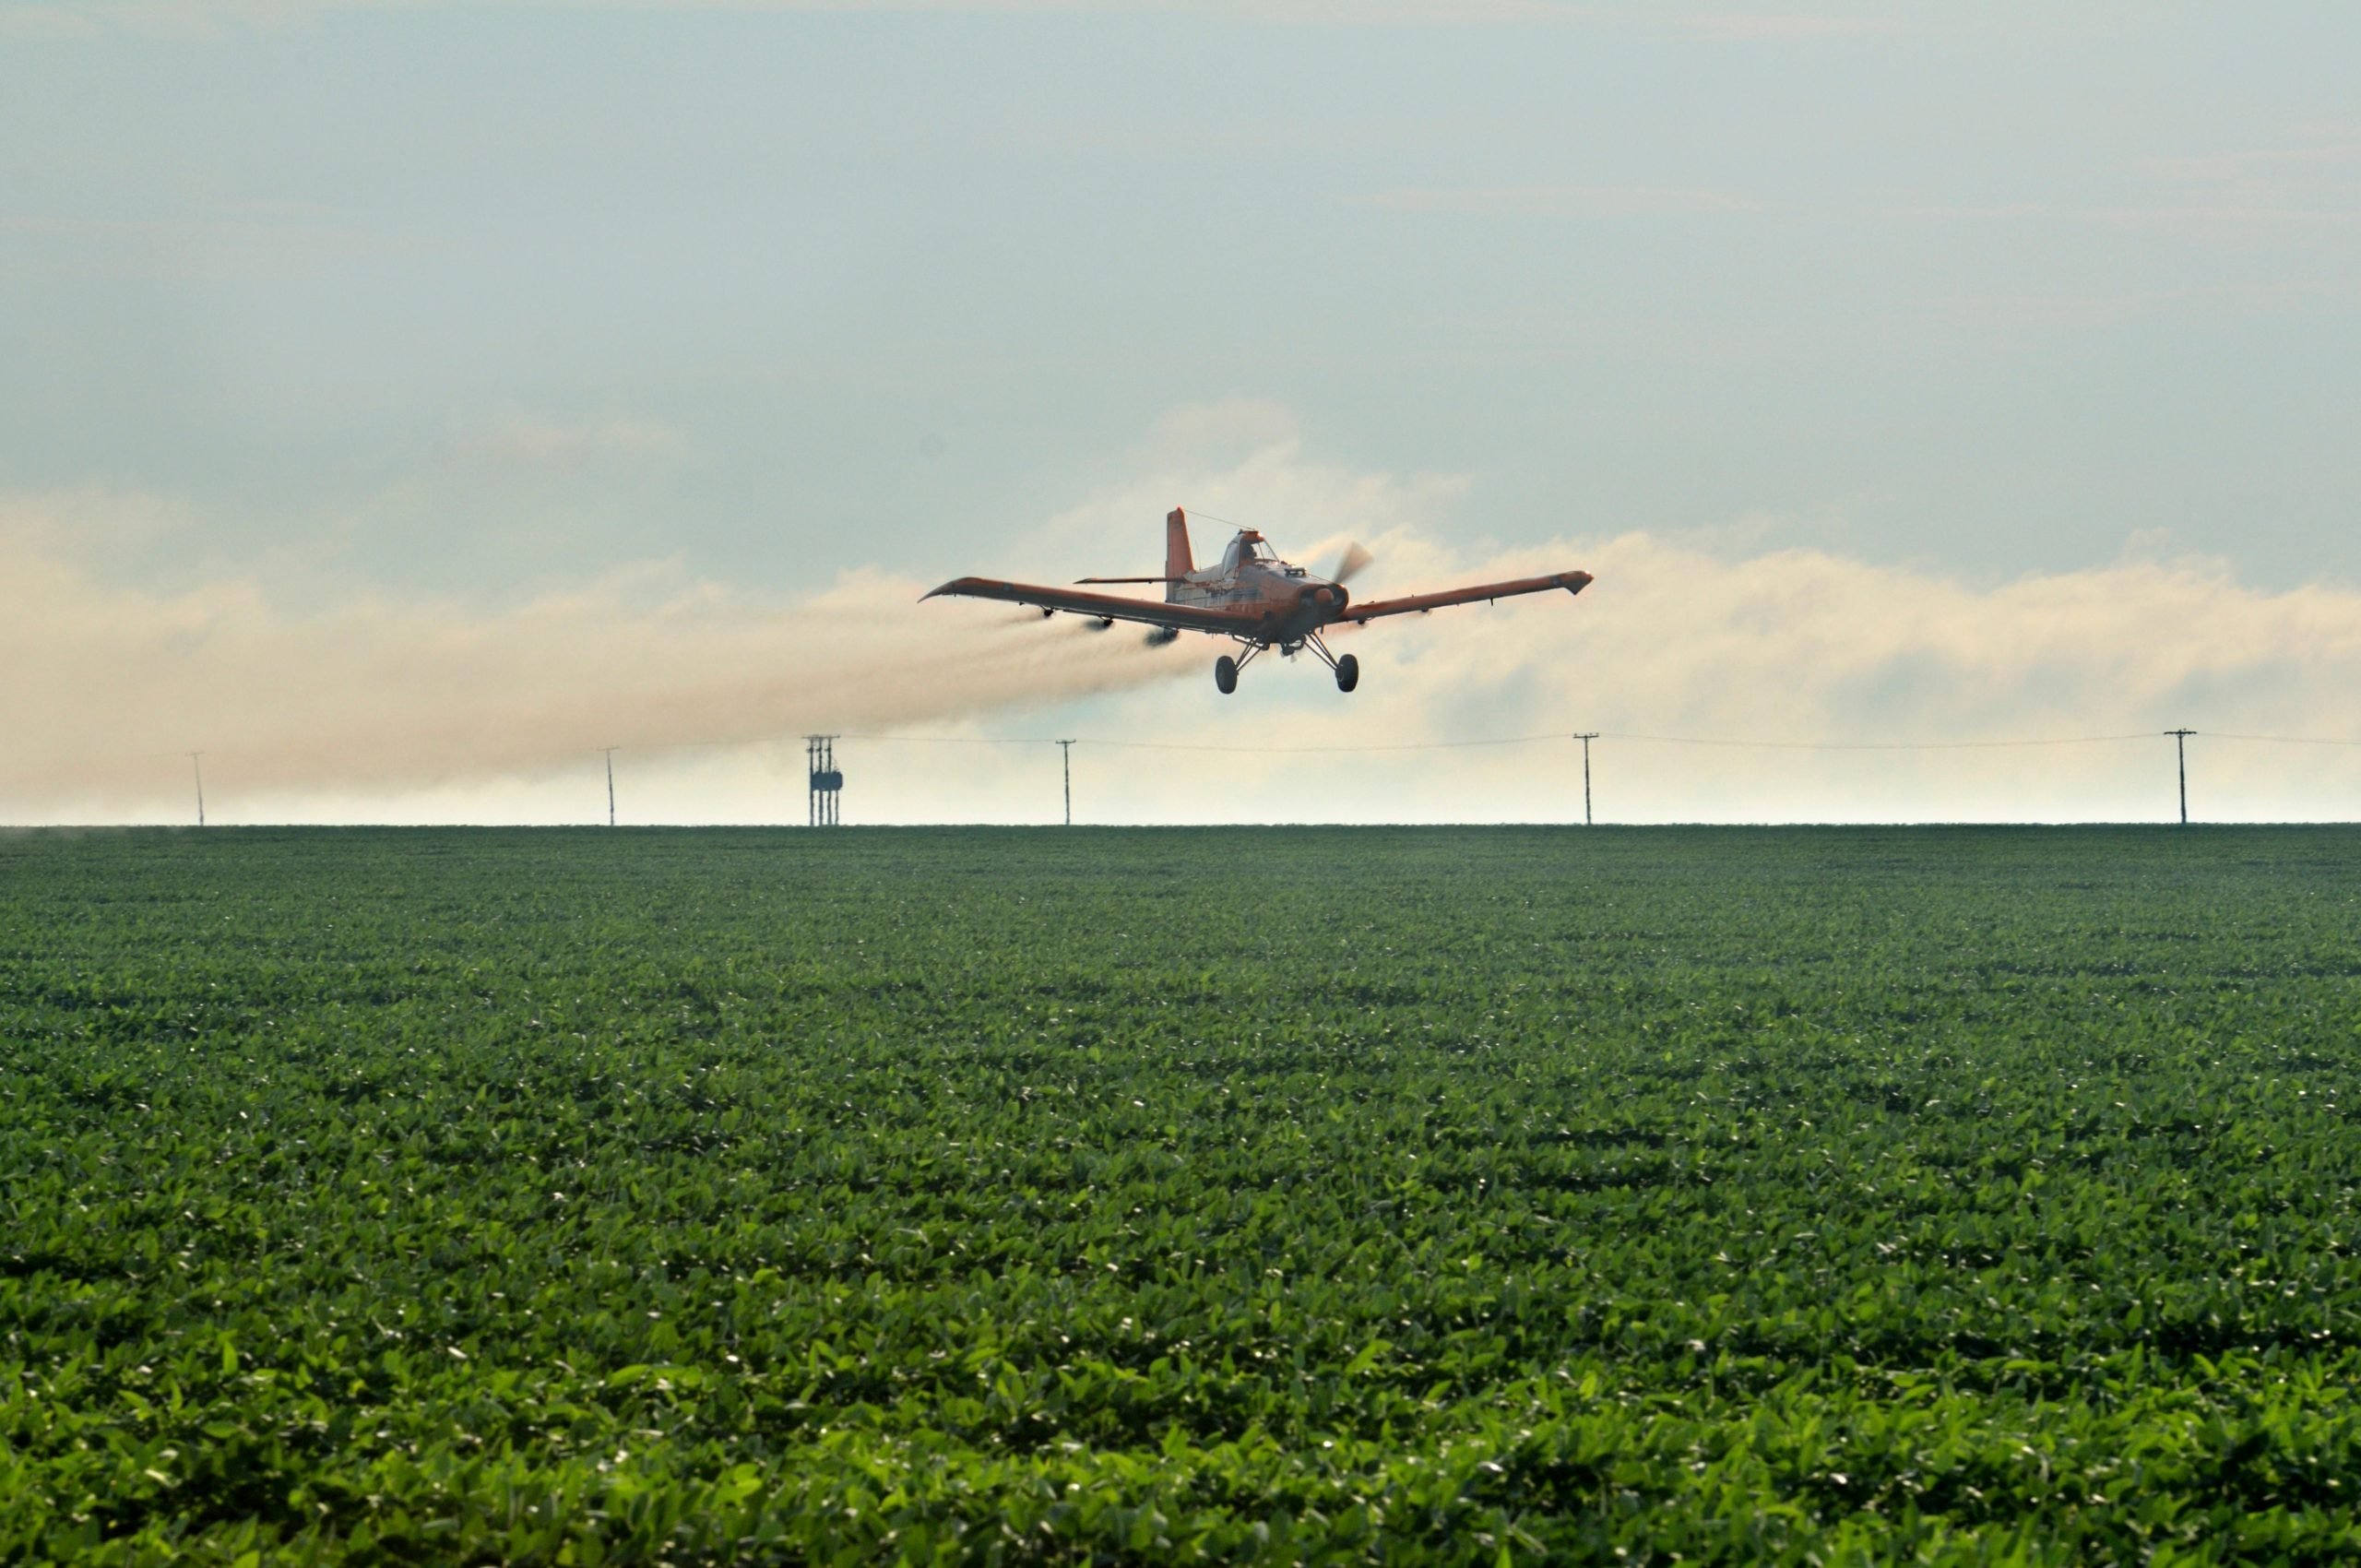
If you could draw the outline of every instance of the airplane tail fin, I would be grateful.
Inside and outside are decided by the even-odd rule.
[[[1182,577],[1193,571],[1192,555],[1184,508],[1176,508],[1168,516],[1165,575],[1168,578]],[[1177,596],[1179,583],[1168,582],[1166,598],[1169,600]]]

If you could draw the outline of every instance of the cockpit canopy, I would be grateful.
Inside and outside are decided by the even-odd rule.
[[[1273,549],[1257,531],[1243,529],[1231,540],[1225,552],[1223,565],[1224,575],[1233,575],[1243,565],[1251,562],[1275,565],[1278,560]]]

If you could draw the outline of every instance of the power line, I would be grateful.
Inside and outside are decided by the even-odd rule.
[[[1727,739],[1605,732],[1606,737],[1626,742],[1714,747],[1817,751],[1940,751],[2035,747],[2108,743],[2153,739],[2151,732],[2070,737],[1934,742],[1799,742]]]
[[[2152,739],[2153,732],[2086,736],[1975,741],[1876,742],[1768,741],[1592,731],[1591,736],[1634,742],[1719,747],[1816,751],[1941,751],[2110,743]],[[1335,754],[1413,752],[1530,744],[1567,738],[1565,731],[1543,733],[1414,742],[1327,745],[1254,745],[1152,742],[1079,737],[1070,743],[1121,749],[1243,754]],[[938,743],[1027,745],[1069,742],[1041,737],[940,737],[880,734],[842,737],[874,743]],[[2330,744],[2357,744],[2361,742],[2323,742]]]
[[[1098,737],[1004,736],[959,736],[842,732],[828,738],[874,744],[1025,746],[1069,743],[1106,748],[1235,754],[1354,754],[1417,752],[1536,744],[1568,738],[1568,731],[1423,742],[1349,744],[1261,745],[1153,742]],[[1902,752],[2034,748],[2121,743],[2154,738],[2153,731],[2074,736],[1913,742],[1786,741],[1593,731],[1592,737],[1637,743],[1736,749],[1845,752]],[[666,752],[749,747],[783,742],[787,736],[752,736],[741,739],[642,742],[635,749]],[[2267,735],[2208,730],[2210,739],[2281,744],[2361,747],[2361,739]]]
[[[1065,824],[1071,825],[1071,747],[1080,745],[1119,750],[1222,755],[1301,756],[1408,754],[1529,745],[1570,738],[1568,731],[1415,742],[1330,744],[1260,744],[1144,741],[1110,738],[879,733],[805,736],[811,753],[812,825],[836,826],[843,775],[836,770],[832,742],[838,739],[867,743],[950,746],[1030,746],[1054,744],[1061,746]],[[1589,741],[1607,738],[1631,743],[1724,749],[1841,753],[1933,753],[2118,744],[2152,740],[2159,731],[1940,741],[1796,741],[1619,731],[1572,732],[1584,744],[1585,824],[1593,822]],[[2202,733],[2217,742],[2361,749],[2361,738],[2272,734],[2213,730]],[[781,744],[788,738],[773,735],[704,742],[650,742],[634,748],[657,752]],[[2180,821],[2187,822],[2185,742],[2198,731],[2184,727],[2160,732],[2176,739]],[[191,762],[197,826],[208,826],[201,762],[207,751],[182,752]],[[605,760],[610,827],[619,821],[612,757],[621,745],[598,747]]]
[[[2204,732],[2209,739],[2285,744],[2353,747],[2361,746],[2361,740],[2249,734],[2217,731]]]
[[[847,733],[835,738],[872,743],[991,745],[1036,745],[1058,743],[1056,739],[1049,737],[1004,736],[978,737],[974,736],[930,736]],[[713,742],[691,743],[696,746],[723,746],[762,743],[758,742]]]
[[[1079,743],[1122,749],[1250,754],[1290,754],[1394,753],[1527,744],[1561,738],[1562,732],[1455,741],[1352,745],[1258,746],[1141,742],[1114,740],[1086,740]]]
[[[2048,747],[2126,742],[2153,738],[2156,732],[1937,742],[1800,742],[1597,731],[1596,737],[1628,742],[1727,748],[1819,751],[1936,751]],[[1075,744],[1127,749],[1188,751],[1245,754],[1299,754],[1405,752],[1531,744],[1568,738],[1565,731],[1538,733],[1427,742],[1370,744],[1264,746],[1149,742],[1085,737],[1073,739]],[[1059,743],[1056,736],[955,736],[884,733],[841,733],[831,738],[871,743],[947,745],[1040,745]],[[744,748],[781,743],[797,737],[765,734],[721,740],[637,742],[630,749],[657,752]],[[2211,730],[2202,732],[2211,740],[2294,745],[2361,747],[2361,738],[2275,735]],[[156,757],[160,754],[138,753],[108,759],[109,765],[118,766]]]

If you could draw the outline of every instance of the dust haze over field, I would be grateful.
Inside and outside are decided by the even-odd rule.
[[[1180,671],[1129,626],[1101,633],[1071,619],[1047,629],[1003,606],[919,606],[924,585],[867,572],[802,599],[743,592],[653,562],[505,606],[385,595],[291,611],[247,576],[230,576],[177,592],[109,585],[22,527],[0,538],[0,569],[22,598],[0,632],[0,705],[16,717],[18,742],[0,780],[18,802],[138,800],[158,793],[158,758],[201,749],[253,789],[415,784],[537,774],[613,742],[651,749],[759,743],[804,732],[943,719],[1123,689]]]

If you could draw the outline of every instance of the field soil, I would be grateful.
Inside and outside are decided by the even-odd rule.
[[[111,1562],[2331,1562],[2360,1553],[2361,831],[2345,829],[1235,830],[208,830],[0,835],[0,1560]]]

